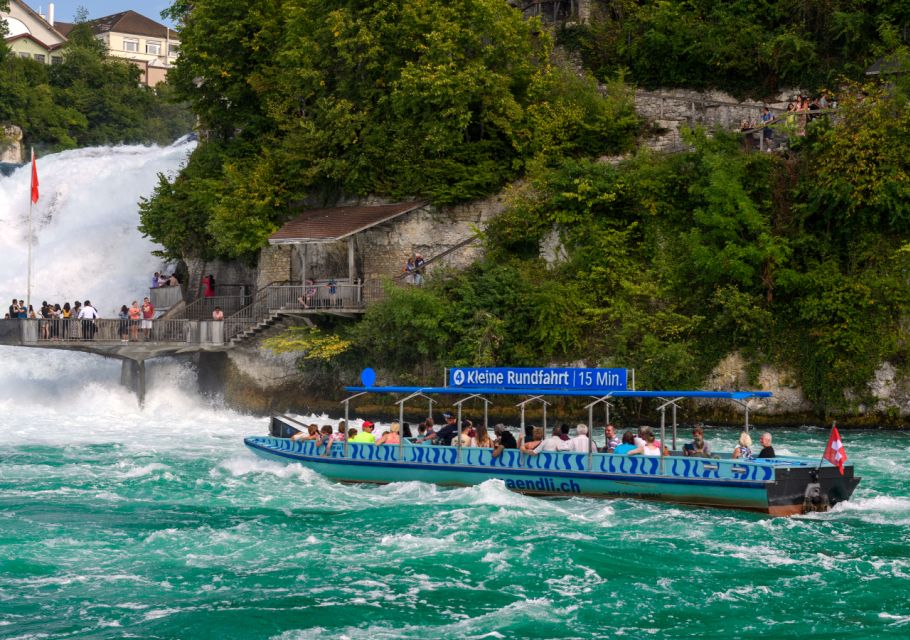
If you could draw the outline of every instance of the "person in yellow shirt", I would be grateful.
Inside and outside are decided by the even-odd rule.
[[[370,421],[364,421],[362,425],[362,430],[353,437],[348,440],[351,443],[358,443],[375,444],[376,440],[374,434],[373,436],[374,423]]]

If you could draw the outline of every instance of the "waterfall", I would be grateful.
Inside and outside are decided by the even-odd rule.
[[[161,260],[150,253],[158,247],[139,233],[138,201],[152,193],[159,173],[175,175],[195,146],[195,142],[182,140],[170,146],[125,146],[86,148],[38,158],[40,198],[33,211],[33,268],[32,303],[36,310],[43,300],[59,303],[90,299],[103,317],[115,317],[119,307],[147,294],[152,274],[163,266]],[[27,441],[41,436],[47,425],[78,423],[103,424],[117,432],[141,414],[134,394],[119,386],[120,362],[84,353],[16,347],[0,347],[0,410],[13,418],[6,434],[14,438],[28,434]],[[27,165],[0,179],[0,307],[4,314],[13,297],[25,299],[27,283],[27,241],[31,168]],[[148,403],[142,413],[180,417],[183,424],[198,410],[210,412],[195,392],[195,377],[185,366],[169,358],[150,362]],[[23,431],[15,429],[20,417]]]
[[[139,233],[138,201],[141,197],[150,195],[157,181],[157,173],[174,174],[185,161],[196,143],[180,141],[168,147],[125,146],[88,148],[49,155],[38,160],[40,198],[33,211],[33,262],[32,303],[36,310],[43,300],[61,303],[89,299],[104,317],[114,317],[121,305],[146,295],[152,273],[160,268],[161,261],[150,254],[157,246]],[[0,177],[0,304],[4,310],[13,297],[25,298],[27,283],[27,239],[31,169],[27,164],[7,177]]]

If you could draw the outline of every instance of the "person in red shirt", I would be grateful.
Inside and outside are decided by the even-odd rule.
[[[152,327],[152,323],[154,316],[155,309],[148,297],[145,297],[141,307],[142,317],[142,322],[141,327],[143,331],[145,340],[148,341],[150,338],[150,334]]]

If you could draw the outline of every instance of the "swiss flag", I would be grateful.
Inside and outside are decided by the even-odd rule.
[[[39,185],[36,162],[36,158],[33,149],[32,152],[32,165],[31,188],[31,201],[33,204],[38,202],[39,196]]]
[[[844,472],[843,467],[848,458],[836,425],[833,425],[824,454],[823,459],[827,460],[837,467],[842,476]]]

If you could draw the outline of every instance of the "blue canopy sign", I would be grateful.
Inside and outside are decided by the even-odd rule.
[[[449,369],[449,383],[451,387],[470,388],[483,387],[487,388],[534,389],[588,389],[602,391],[624,391],[627,387],[627,370],[615,368],[458,368]]]

